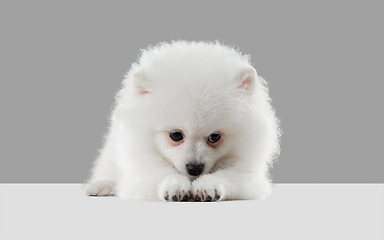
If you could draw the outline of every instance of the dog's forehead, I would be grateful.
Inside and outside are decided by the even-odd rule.
[[[200,136],[203,135],[205,136],[217,131],[221,131],[227,127],[231,125],[228,118],[224,118],[220,116],[216,113],[202,110],[204,111],[174,111],[168,112],[158,118],[155,124],[159,125],[159,131],[164,131],[181,130],[186,134],[191,136],[192,135]]]

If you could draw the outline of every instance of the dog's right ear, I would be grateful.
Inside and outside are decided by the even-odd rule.
[[[139,71],[133,74],[134,87],[138,94],[142,95],[150,93],[151,82],[149,78],[146,75],[144,71]]]

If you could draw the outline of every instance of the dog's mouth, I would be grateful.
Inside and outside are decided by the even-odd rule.
[[[201,174],[197,176],[190,175],[186,170],[181,171],[177,169],[177,170],[180,174],[185,176],[189,178],[191,182],[195,180],[201,176],[202,175],[204,174]]]
[[[167,165],[168,165],[174,169],[179,173],[189,178],[191,182],[197,179],[201,176],[205,174],[210,174],[216,172],[219,168],[220,170],[221,165],[217,161],[214,165],[207,173],[205,169],[197,175],[195,175],[188,173],[187,166],[186,166],[181,170],[176,167],[170,160],[164,157],[164,158],[166,161]]]
[[[191,182],[192,182],[197,179],[201,176],[205,174],[206,173],[202,173],[196,176],[189,174],[186,168],[180,171],[181,170],[177,169],[173,164],[172,167],[177,170],[177,172],[189,178]]]

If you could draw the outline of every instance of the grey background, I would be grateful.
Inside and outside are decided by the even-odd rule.
[[[1,120],[0,183],[70,183],[83,182],[88,178],[90,167],[102,143],[102,137],[107,128],[108,116],[123,76],[137,57],[140,49],[159,42],[175,39],[198,40],[218,40],[233,45],[238,45],[241,51],[252,55],[252,61],[258,71],[269,83],[273,103],[282,122],[282,153],[272,172],[276,183],[377,183],[384,182],[382,149],[383,145],[383,112],[382,108],[383,66],[383,4],[379,1],[289,1],[237,2],[207,1],[196,2],[66,1],[0,1],[0,88]]]

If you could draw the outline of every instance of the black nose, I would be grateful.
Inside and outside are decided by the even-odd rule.
[[[202,173],[204,168],[204,164],[200,163],[188,163],[186,166],[188,173],[193,176],[197,176],[201,174]]]

